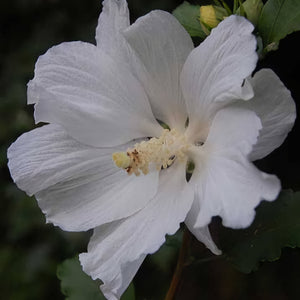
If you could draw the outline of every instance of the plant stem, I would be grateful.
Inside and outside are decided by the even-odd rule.
[[[215,261],[215,260],[224,259],[225,256],[223,255],[216,255],[209,257],[193,261],[193,266],[208,262]]]
[[[169,289],[165,298],[165,300],[173,300],[179,283],[180,281],[182,272],[185,264],[185,260],[188,253],[191,237],[189,232],[185,227],[184,231],[182,243],[178,258],[178,259],[175,271],[173,275],[171,283]]]

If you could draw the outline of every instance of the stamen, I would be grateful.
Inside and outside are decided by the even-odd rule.
[[[142,141],[141,143],[135,144],[133,148],[127,149],[127,152],[119,152],[113,153],[112,157],[117,167],[125,169],[130,176],[133,172],[137,177],[141,172],[146,175],[149,171],[149,164],[153,163],[157,170],[164,169],[172,165],[175,159],[184,160],[187,150],[192,145],[188,143],[186,137],[178,132],[174,129],[171,130],[165,129],[159,138],[154,137],[147,141]]]
[[[194,144],[194,145],[199,147],[200,146],[204,145],[204,142],[200,141],[196,141]]]
[[[128,155],[124,152],[114,152],[112,156],[113,160],[115,163],[117,167],[125,169],[129,167],[130,163],[130,159]]]

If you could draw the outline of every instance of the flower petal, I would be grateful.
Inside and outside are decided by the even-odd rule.
[[[128,47],[126,41],[121,33],[125,29],[130,26],[129,13],[128,6],[126,0],[103,0],[103,6],[102,11],[99,17],[98,24],[96,31],[96,42],[98,47],[111,57],[120,61],[124,60],[124,52]]]
[[[117,247],[123,246],[119,241],[122,237],[120,232],[123,222],[121,221],[116,221],[102,226],[95,229],[88,246],[88,252],[80,254],[79,257],[83,270],[94,279],[102,278],[103,283],[100,287],[102,292],[107,300],[119,300],[121,296],[127,288],[147,255],[145,254],[140,254],[138,258],[132,261],[124,262],[120,261],[118,256],[127,256],[131,256],[127,249],[122,248],[124,253],[118,254],[114,254],[118,251]],[[128,239],[131,233],[125,231],[124,237]],[[111,268],[107,265],[106,261],[110,261]],[[127,241],[123,241],[125,245]]]
[[[184,63],[188,55],[194,47],[191,38],[181,25],[171,14],[161,11],[152,11],[152,12],[140,18],[124,32],[125,37],[138,56],[145,68],[145,74],[138,74],[141,81],[149,97],[154,115],[159,119],[173,128],[184,128],[187,116],[185,104],[183,99],[179,82],[179,77]]]
[[[262,124],[262,129],[260,132],[258,140],[250,155],[250,159],[253,160],[261,159],[270,153],[282,144],[291,128],[292,128],[296,117],[296,107],[289,91],[283,84],[274,72],[269,69],[262,69],[254,75],[254,77],[249,80],[254,89],[255,97],[249,101],[241,103],[241,106],[252,110],[260,117]]]
[[[180,163],[175,163],[171,167],[161,172],[160,183],[157,194],[148,204],[145,208],[126,219],[96,228],[88,248],[88,252],[80,255],[80,260],[85,272],[92,276],[93,279],[100,278],[104,284],[100,287],[108,299],[119,299],[122,293],[125,289],[129,282],[126,276],[133,277],[133,276],[146,254],[155,252],[165,240],[165,234],[174,234],[179,227],[179,223],[183,221],[192,204],[193,196],[191,189],[187,186],[185,178],[185,166]],[[136,268],[128,271],[129,266]]]
[[[199,202],[200,209],[199,214],[195,223],[195,227],[203,227],[210,223],[211,217],[218,215],[222,217],[224,225],[233,228],[241,228],[249,226],[253,220],[255,215],[255,208],[261,200],[273,201],[276,198],[280,190],[280,183],[277,177],[273,175],[269,175],[259,171],[247,158],[252,149],[252,147],[256,142],[261,126],[259,119],[253,111],[237,108],[227,108],[218,112],[215,117],[206,142],[198,151],[198,155],[195,155],[195,160],[196,166],[190,182],[195,185],[197,198],[194,200]]]
[[[216,255],[219,255],[223,253],[218,249],[218,248],[214,242],[210,234],[209,228],[210,227],[206,226],[200,228],[195,226],[196,221],[200,211],[200,203],[196,197],[189,212],[185,221],[185,223],[194,236],[207,247],[210,251]]]
[[[123,33],[130,25],[129,12],[126,0],[103,0],[103,8],[98,21],[98,25],[96,31],[96,37],[97,47],[99,48],[112,58],[119,64],[123,65],[131,71],[139,80],[145,76],[145,72],[144,67],[135,53],[126,40]]]
[[[113,146],[127,142],[135,138],[160,135],[161,128],[153,117],[147,97],[138,80],[120,65],[116,64],[112,59],[94,45],[81,42],[70,42],[61,44],[50,49],[38,59],[35,70],[35,77],[28,85],[28,98],[30,103],[35,103],[35,122],[48,122],[58,124],[64,127],[71,136],[84,143],[94,146]]]
[[[59,125],[47,125],[24,134],[8,148],[9,167],[12,177],[20,189],[24,190],[30,195],[35,194],[40,207],[46,215],[47,222],[51,222],[66,230],[73,231],[87,230],[108,222],[129,216],[145,206],[148,201],[155,195],[158,185],[158,172],[151,172],[146,176],[128,176],[125,171],[114,166],[111,155],[114,151],[125,150],[118,148],[94,148],[81,144],[69,136]],[[125,149],[130,145],[122,145]]]
[[[217,28],[213,29],[210,35],[196,48],[191,53],[188,57],[181,74],[181,84],[189,116],[188,136],[196,135],[200,128],[210,123],[216,111],[225,105],[237,99],[243,99],[247,100],[253,97],[253,92],[250,86],[242,87],[245,78],[249,76],[254,69],[257,61],[256,46],[256,40],[252,33],[253,29],[253,25],[243,17],[235,16],[230,16],[220,23]]]

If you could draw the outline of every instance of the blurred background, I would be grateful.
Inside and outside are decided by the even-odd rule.
[[[90,233],[67,233],[49,224],[45,225],[45,220],[34,198],[30,198],[16,188],[10,177],[7,167],[6,149],[19,135],[34,128],[33,107],[26,105],[26,84],[33,77],[34,65],[37,58],[52,46],[65,41],[81,40],[94,43],[94,34],[101,7],[101,0],[17,0],[5,1],[1,0],[0,5],[0,182],[0,298],[9,300],[64,299],[60,291],[60,284],[56,276],[56,269],[58,264],[80,252],[85,251]],[[214,260],[206,249],[199,243],[193,239],[193,250],[197,256],[209,258],[200,265],[185,268],[176,299],[270,299],[274,300],[299,299],[300,293],[300,249],[284,248],[280,260],[272,263],[266,262],[262,264],[258,271],[246,275],[237,271],[222,258]],[[164,247],[155,255],[148,257],[134,280],[137,299],[162,299],[168,287],[176,261],[178,249],[175,240],[174,247]],[[291,91],[297,104],[300,100],[300,66],[299,49],[300,33],[293,33],[281,42],[278,51],[269,54],[257,67],[271,67]],[[283,187],[299,191],[300,183],[299,168],[300,164],[298,140],[299,121],[284,144],[267,158],[257,163],[264,171],[277,174],[282,181]],[[183,1],[166,0],[148,1],[128,0],[132,21],[153,9],[162,9],[171,12]],[[201,1],[189,1],[200,5]]]

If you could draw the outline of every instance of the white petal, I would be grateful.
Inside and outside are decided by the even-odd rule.
[[[38,59],[35,70],[35,77],[28,85],[28,97],[30,103],[35,103],[35,122],[48,122],[62,125],[68,132],[72,136],[81,142],[94,146],[112,146],[125,143],[135,138],[149,136],[159,135],[162,130],[154,118],[146,94],[137,79],[98,48],[91,44],[80,42],[70,42],[61,44],[50,49]]]
[[[125,29],[130,25],[128,6],[126,0],[103,0],[103,6],[102,11],[99,17],[98,24],[96,31],[96,40],[97,46],[107,54],[113,58],[120,61],[124,60],[124,52],[128,46],[121,32]]]
[[[242,87],[244,79],[249,76],[254,69],[257,61],[256,46],[256,40],[252,33],[253,29],[253,25],[244,18],[236,16],[230,16],[220,23],[217,28],[213,29],[209,37],[191,52],[183,68],[181,76],[181,85],[186,102],[189,116],[189,120],[188,135],[192,136],[197,134],[200,128],[207,125],[213,117],[216,111],[225,105],[237,99],[243,99],[247,100],[254,96],[250,86]]]
[[[254,147],[250,155],[250,160],[256,160],[264,157],[282,144],[291,128],[292,128],[296,117],[296,107],[289,90],[284,85],[273,71],[269,69],[262,69],[254,75],[254,77],[249,80],[254,90],[255,95],[254,98],[246,102],[241,103],[241,106],[252,110],[261,118],[262,126],[257,143]]]
[[[83,270],[95,279],[101,278],[104,284],[101,286],[101,290],[107,300],[118,300],[128,287],[145,258],[147,254],[141,254],[135,261],[122,262],[116,259],[115,253],[118,249],[117,246],[121,245],[117,242],[116,247],[114,244],[116,239],[120,239],[121,236],[113,237],[122,225],[122,221],[118,221],[104,225],[95,229],[88,246],[88,253],[83,253],[79,255],[79,257]],[[123,249],[125,257],[130,255],[126,249]],[[107,265],[106,261],[110,261],[111,267]],[[99,243],[104,249],[98,247]],[[129,235],[125,233],[125,239]],[[98,272],[93,275],[91,272]],[[125,240],[123,244],[127,244]],[[103,276],[101,272],[105,272]],[[103,265],[102,267],[98,265],[97,264]]]
[[[123,33],[130,25],[129,12],[126,0],[103,0],[103,8],[98,21],[98,25],[96,31],[96,38],[97,46],[108,55],[114,59],[118,64],[122,64],[127,68],[142,82],[141,78],[145,78],[145,72],[144,67],[135,53],[126,40]]]
[[[196,221],[199,214],[200,208],[200,203],[197,198],[197,194],[195,199],[185,221],[185,223],[194,236],[207,247],[210,251],[216,255],[219,255],[223,253],[218,249],[218,248],[214,242],[210,234],[210,232],[208,226],[206,226],[199,228],[195,226]]]
[[[217,153],[222,155],[231,154],[245,157],[252,151],[253,145],[256,144],[260,129],[262,128],[260,119],[258,117],[253,111],[243,108],[231,106],[223,109],[218,112],[213,120],[208,136],[203,147],[203,151],[210,153]]]
[[[185,165],[176,163],[169,168],[161,172],[160,184],[157,194],[154,199],[150,201],[146,207],[132,216],[121,221],[96,228],[88,248],[88,252],[80,255],[80,260],[85,272],[92,276],[93,279],[100,278],[104,284],[100,287],[108,299],[118,299],[126,287],[123,283],[130,284],[125,274],[133,276],[146,254],[155,252],[165,240],[165,234],[174,234],[179,227],[179,223],[183,221],[192,204],[193,194],[186,184],[185,175]],[[135,266],[135,270],[127,270],[131,266]]]
[[[47,222],[51,222],[66,230],[75,231],[87,230],[108,222],[129,216],[145,206],[145,204],[156,194],[158,183],[158,172],[152,172],[145,176],[128,176],[125,171],[114,166],[111,156],[114,151],[126,150],[127,146],[122,147],[126,149],[114,148],[93,148],[79,143],[68,135],[59,125],[46,125],[24,134],[14,143],[10,147],[8,151],[9,166],[12,177],[18,186],[30,195],[35,194],[41,208],[46,215]]]
[[[171,14],[161,11],[154,11],[140,18],[124,32],[125,37],[131,46],[135,51],[138,57],[145,67],[146,76],[139,74],[140,79],[149,96],[153,112],[156,118],[166,123],[171,127],[184,128],[187,116],[185,104],[183,99],[179,82],[179,77],[184,63],[188,55],[194,47],[191,38],[180,24]]]
[[[258,170],[253,164],[249,162],[247,157],[256,141],[260,127],[260,123],[259,119],[254,112],[235,108],[226,108],[217,113],[213,123],[206,142],[195,157],[196,167],[190,181],[195,186],[197,197],[195,201],[199,201],[200,211],[194,226],[198,227],[202,227],[209,224],[212,216],[221,216],[223,220],[223,225],[234,228],[241,228],[249,226],[253,220],[255,215],[255,208],[261,200],[266,200],[271,201],[276,198],[280,190],[280,183],[276,176],[266,174]]]

